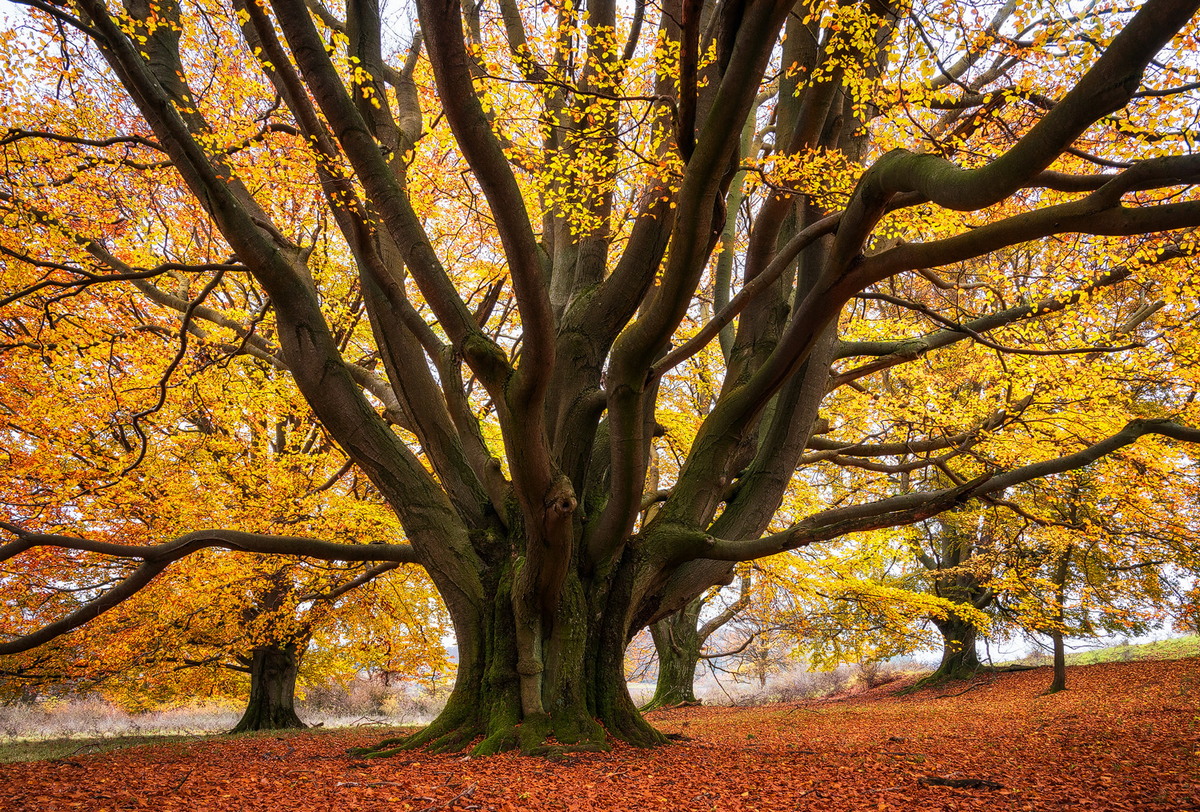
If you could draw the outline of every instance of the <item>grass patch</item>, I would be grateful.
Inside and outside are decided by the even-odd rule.
[[[235,734],[225,733],[145,733],[122,735],[59,737],[0,738],[0,764],[47,760],[70,760],[76,757],[105,753],[135,747],[147,746],[160,747],[211,740],[233,741],[258,738],[278,740],[290,736],[317,736],[340,731],[336,728],[312,727],[306,729],[253,731]],[[393,733],[411,733],[415,729],[392,726],[370,728],[381,735]]]
[[[1066,654],[1066,664],[1074,666],[1113,662],[1124,662],[1146,660],[1175,660],[1193,657],[1200,657],[1200,634],[1140,644],[1125,643],[1098,649],[1070,653]],[[1023,659],[1006,664],[1052,665],[1052,658],[1047,654],[1034,654]]]
[[[0,763],[69,759],[79,756],[85,756],[140,746],[161,746],[202,739],[209,736],[173,734],[111,736],[76,738],[68,737],[33,739],[16,739],[0,741]]]

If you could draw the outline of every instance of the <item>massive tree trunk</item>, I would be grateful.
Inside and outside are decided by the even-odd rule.
[[[250,693],[245,712],[231,733],[265,730],[297,729],[307,727],[296,714],[294,706],[296,682],[300,659],[300,652],[296,644],[265,645],[254,648],[250,657]]]
[[[483,603],[483,611],[455,614],[455,627],[459,645],[459,662],[455,685],[444,710],[433,723],[415,736],[388,740],[361,752],[365,755],[387,755],[397,750],[425,746],[434,751],[457,751],[475,742],[472,753],[481,755],[515,748],[529,754],[607,749],[609,736],[646,747],[666,742],[664,737],[641,718],[628,693],[624,677],[624,651],[631,635],[631,572],[625,567],[601,583],[587,584],[572,575],[569,579],[548,633],[530,634],[531,621],[518,619],[523,612],[514,609],[513,585],[520,582],[517,563],[501,566],[486,582],[496,599]]]

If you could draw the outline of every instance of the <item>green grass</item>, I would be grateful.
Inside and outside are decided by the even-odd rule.
[[[138,735],[72,738],[18,739],[0,741],[0,763],[62,759],[69,760],[75,757],[107,752],[133,747],[149,745],[158,746],[200,739],[206,737],[174,734],[146,735]]]
[[[1066,654],[1067,665],[1087,665],[1108,662],[1117,662],[1137,660],[1172,660],[1193,657],[1200,657],[1200,635],[1190,636],[1140,644],[1125,644]],[[1017,662],[1024,664],[1049,664],[1053,661],[1049,655],[1038,654]]]
[[[70,760],[74,758],[142,746],[160,747],[216,739],[269,738],[275,739],[293,735],[322,735],[335,732],[345,732],[345,728],[310,727],[296,730],[267,730],[234,734],[226,733],[158,733],[79,737],[56,737],[0,738],[0,764],[18,762],[48,760]],[[398,735],[415,732],[412,727],[386,725],[371,728],[381,736]]]

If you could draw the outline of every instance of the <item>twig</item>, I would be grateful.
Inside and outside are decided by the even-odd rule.
[[[68,758],[58,758],[49,760],[48,763],[55,764],[69,765],[78,768],[83,768],[84,765],[81,764]]]
[[[919,778],[919,782],[926,785],[974,789],[1002,789],[1003,785],[993,781],[975,778],[966,778],[960,779],[939,777],[930,775]]]
[[[382,718],[378,719],[373,719],[367,716],[361,716],[350,724],[355,727],[364,726],[379,726],[387,724],[387,720]]]
[[[471,796],[474,792],[476,788],[477,784],[471,784],[459,794],[440,802],[430,805],[419,810],[416,812],[431,812],[448,806],[455,801],[461,798]]]
[[[951,698],[960,696],[978,687],[989,686],[996,682],[996,677],[986,682],[977,682],[969,686],[965,689],[956,693],[941,694],[936,698]]]

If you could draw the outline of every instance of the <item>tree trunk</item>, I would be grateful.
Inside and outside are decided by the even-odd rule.
[[[986,668],[979,659],[976,648],[977,628],[970,623],[951,614],[947,619],[935,619],[934,622],[943,638],[943,654],[938,668],[932,673],[918,681],[911,689],[915,690],[950,680],[970,679]]]
[[[295,644],[283,645],[268,645],[257,647],[252,652],[251,665],[250,694],[246,710],[238,723],[231,732],[236,733],[263,730],[297,729],[307,727],[295,713],[294,704],[295,685],[299,666],[300,652]]]
[[[1055,626],[1050,629],[1050,638],[1054,644],[1054,678],[1050,682],[1050,687],[1046,688],[1046,693],[1056,693],[1067,690],[1067,647],[1063,642],[1063,630],[1067,617],[1067,576],[1070,571],[1070,555],[1073,546],[1068,545],[1058,559],[1052,576],[1055,590]]]
[[[651,625],[651,631],[659,661],[659,668],[654,697],[641,710],[646,711],[657,708],[699,703],[694,692],[695,671],[700,659],[701,642],[696,624],[703,601],[697,597],[681,610]]]
[[[1051,633],[1053,645],[1053,660],[1054,676],[1051,684],[1044,693],[1051,694],[1066,690],[1066,670],[1064,636],[1061,630],[1056,630]]]
[[[935,622],[943,638],[943,652],[941,661],[935,674],[941,675],[942,679],[964,679],[974,677],[983,667],[978,657],[976,646],[977,630],[975,626],[966,621],[952,615],[947,620]]]
[[[1066,674],[1064,632],[1065,615],[1066,583],[1069,572],[1073,546],[1068,544],[1056,563],[1052,578],[1055,589],[1055,626],[1050,630],[1053,646],[1054,674],[1053,681],[1044,693],[1051,694],[1066,690]]]
[[[364,756],[383,756],[422,746],[434,752],[456,752],[474,743],[471,753],[481,755],[516,749],[525,754],[544,755],[569,751],[598,751],[608,749],[610,736],[642,747],[666,743],[666,738],[642,718],[627,691],[624,672],[624,652],[630,640],[632,573],[626,572],[603,584],[584,585],[575,573],[569,574],[550,630],[538,630],[538,620],[520,620],[512,598],[519,562],[491,569],[484,577],[490,599],[475,607],[451,606],[459,648],[459,663],[455,684],[445,708],[429,726],[413,736],[387,740],[357,752]]]

